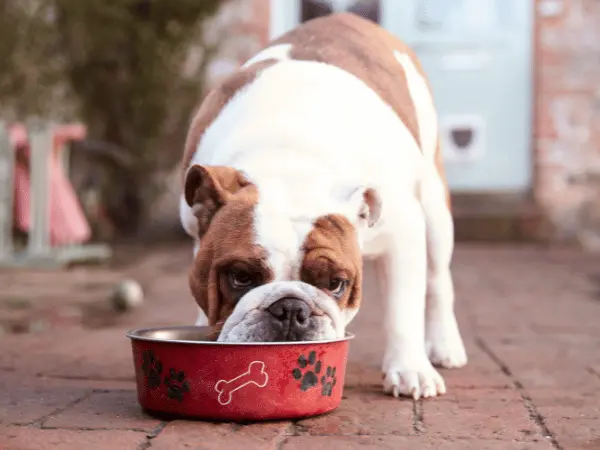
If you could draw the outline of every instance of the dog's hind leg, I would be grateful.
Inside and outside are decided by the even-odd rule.
[[[420,189],[420,197],[426,223],[427,249],[428,260],[425,333],[427,353],[432,364],[448,368],[454,368],[464,366],[467,362],[467,357],[456,319],[454,309],[455,300],[453,283],[450,266],[454,245],[454,230],[453,221],[443,175],[438,167],[431,163],[422,181]]]

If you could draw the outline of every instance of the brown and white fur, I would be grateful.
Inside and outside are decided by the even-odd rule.
[[[183,162],[183,192],[179,208],[183,227],[195,239],[194,260],[189,277],[191,290],[201,310],[198,325],[210,324],[219,341],[315,340],[341,337],[361,304],[362,258],[374,258],[386,306],[380,317],[387,340],[383,363],[384,390],[396,396],[429,397],[444,393],[446,385],[432,363],[448,368],[464,366],[467,358],[454,313],[454,295],[450,264],[453,247],[453,223],[439,146],[437,118],[428,82],[416,57],[406,45],[379,26],[351,14],[337,14],[309,21],[273,42],[210,92],[195,116],[189,132]]]

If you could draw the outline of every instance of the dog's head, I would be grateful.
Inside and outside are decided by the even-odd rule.
[[[304,208],[300,214],[289,214],[295,208],[286,201],[273,202],[268,199],[278,198],[278,192],[262,192],[240,172],[230,167],[204,166],[193,165],[188,171],[185,180],[185,199],[196,217],[198,234],[201,244],[196,253],[189,275],[190,288],[197,302],[206,314],[215,338],[221,341],[249,342],[292,341],[308,341],[343,337],[346,326],[357,312],[361,301],[362,270],[361,243],[363,229],[375,223],[379,215],[380,201],[374,190],[367,188],[354,188],[343,194],[333,195],[326,208],[312,208],[320,213],[307,216]]]

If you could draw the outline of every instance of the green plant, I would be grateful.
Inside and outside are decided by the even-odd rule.
[[[78,102],[80,115],[90,128],[91,134],[124,148],[134,159],[135,163],[127,174],[115,174],[115,187],[126,181],[132,203],[137,203],[137,208],[133,208],[132,221],[140,218],[160,187],[150,179],[161,164],[171,164],[175,160],[168,155],[179,155],[181,142],[172,143],[173,148],[161,139],[169,132],[164,128],[168,121],[176,122],[176,129],[185,126],[202,89],[201,78],[184,76],[182,68],[188,54],[190,44],[201,41],[204,21],[213,15],[220,4],[221,0],[49,0],[54,3],[58,36],[64,57],[66,78]]]
[[[39,115],[51,118],[62,118],[74,112],[68,108],[73,105],[65,101],[63,80],[63,66],[56,44],[56,30],[52,22],[48,3],[31,0],[0,0],[0,113],[4,119],[12,120],[21,119],[27,116]]]
[[[214,15],[224,0],[0,0],[0,110],[4,115],[21,118],[33,115],[42,115],[48,118],[77,119],[87,124],[90,137],[117,145],[132,158],[133,164],[125,169],[113,169],[110,182],[105,184],[110,198],[110,189],[124,191],[131,217],[124,220],[134,229],[160,188],[156,183],[154,175],[158,169],[172,167],[179,158],[189,119],[203,92],[203,72],[211,53],[202,43],[206,21]],[[183,70],[191,51],[202,52],[201,64],[190,74]]]

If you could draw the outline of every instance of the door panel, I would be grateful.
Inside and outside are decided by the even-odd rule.
[[[529,188],[531,180],[532,39],[533,19],[533,5],[531,0],[407,0],[400,2],[389,0],[384,3],[382,25],[405,40],[417,53],[431,82],[440,119],[440,126],[449,185],[454,191],[522,191]],[[470,144],[462,145],[466,134],[470,135]],[[457,141],[457,136],[462,138],[462,142]]]
[[[430,80],[440,120],[440,129],[449,187],[455,191],[523,191],[529,188],[531,180],[531,141],[533,0],[272,0],[272,35],[278,35],[292,28],[300,22],[336,11],[351,11],[377,22],[407,42],[417,53]]]

